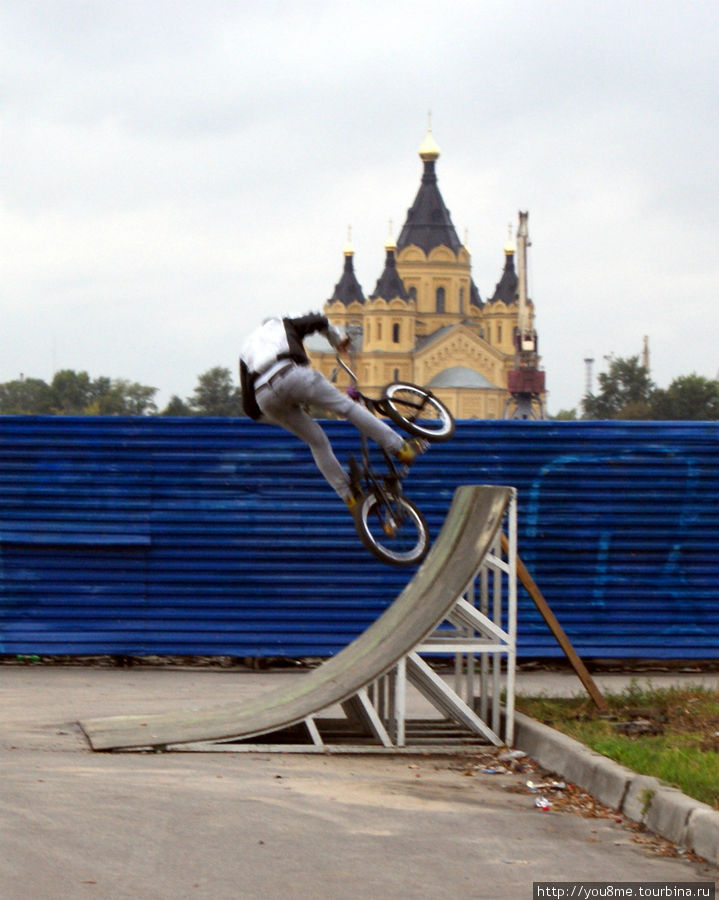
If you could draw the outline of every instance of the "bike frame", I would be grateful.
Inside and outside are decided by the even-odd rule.
[[[372,466],[369,443],[367,436],[360,432],[362,469],[359,474],[363,482],[360,486],[365,493],[372,491],[388,503],[388,492],[397,495],[403,495],[402,481],[409,468],[399,463],[382,448],[379,448],[388,469],[387,473],[377,473]],[[337,363],[348,375],[351,381],[352,390],[348,393],[356,402],[360,402],[373,413],[383,413],[381,400],[376,400],[363,393],[359,388],[356,375],[340,356],[336,355]]]

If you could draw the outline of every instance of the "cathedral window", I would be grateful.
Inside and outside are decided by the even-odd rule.
[[[436,290],[436,313],[445,313],[445,287],[438,287]]]
[[[394,344],[400,343],[400,323],[394,323],[392,333],[392,340]]]

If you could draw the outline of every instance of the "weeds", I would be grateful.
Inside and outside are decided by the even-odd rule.
[[[516,696],[517,710],[553,727],[640,774],[654,776],[719,810],[719,690],[695,686],[654,689],[650,683],[643,687],[634,679],[621,693],[604,695],[609,713],[600,714],[587,696],[567,699]]]

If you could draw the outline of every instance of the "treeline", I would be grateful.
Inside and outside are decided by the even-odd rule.
[[[23,378],[0,384],[0,415],[135,415],[236,417],[243,415],[240,388],[233,384],[230,369],[217,366],[199,376],[193,394],[184,400],[175,394],[161,412],[155,402],[156,388],[125,380],[102,377],[92,379],[86,371],[62,370],[57,372],[49,384],[40,379]],[[583,397],[581,417],[576,410],[562,411],[554,419],[714,420],[719,419],[719,382],[693,374],[676,378],[666,389],[659,388],[652,381],[648,371],[636,357],[610,359],[609,371],[598,376],[599,391]]]
[[[638,356],[626,358],[614,358],[610,360],[609,371],[598,376],[598,392],[586,394],[582,402],[582,419],[600,420],[613,419],[636,420],[719,420],[719,381],[692,374],[678,377],[666,389],[660,388],[652,381],[648,369],[640,364]],[[576,410],[558,414],[556,418],[577,419]]]
[[[233,385],[230,369],[217,366],[200,375],[192,395],[184,400],[175,395],[163,410],[158,410],[155,399],[158,389],[122,379],[112,379],[105,377],[91,378],[86,371],[62,370],[57,372],[50,383],[34,378],[23,378],[0,384],[0,415],[85,415],[238,416],[242,415],[240,387]]]

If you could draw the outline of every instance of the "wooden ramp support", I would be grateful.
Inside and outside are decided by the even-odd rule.
[[[606,711],[607,705],[601,693],[581,658],[576,652],[568,637],[521,559],[517,557],[517,573],[520,580],[538,609],[575,671],[595,705],[601,711]],[[503,550],[508,551],[510,540],[503,533],[501,539]]]

